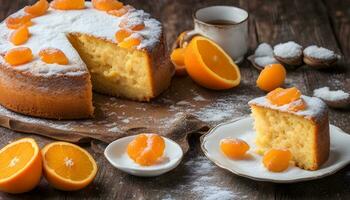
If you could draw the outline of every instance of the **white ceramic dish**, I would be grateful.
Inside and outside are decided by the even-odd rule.
[[[202,149],[207,157],[217,165],[237,175],[249,178],[254,180],[281,183],[290,183],[318,179],[333,174],[350,163],[350,150],[349,146],[350,142],[350,136],[337,127],[330,124],[330,137],[331,141],[330,156],[327,162],[321,166],[320,170],[312,171],[303,170],[297,167],[291,166],[285,171],[281,173],[277,173],[269,172],[261,163],[262,157],[254,153],[256,147],[254,141],[255,137],[255,133],[253,129],[253,119],[250,117],[245,118],[221,124],[212,129],[205,135],[201,139],[202,144],[201,145]],[[249,153],[252,155],[250,159],[237,161],[229,159],[222,154],[219,147],[219,141],[222,139],[229,137],[244,139],[250,146]]]
[[[183,152],[181,148],[178,144],[171,140],[167,138],[163,137],[165,141],[165,145],[164,158],[163,162],[153,166],[143,166],[139,165],[129,158],[126,152],[127,145],[137,136],[129,136],[117,140],[109,144],[105,149],[104,154],[107,159],[112,165],[120,170],[133,175],[138,176],[148,177],[157,176],[165,173],[173,169],[178,166],[181,161],[183,156]]]

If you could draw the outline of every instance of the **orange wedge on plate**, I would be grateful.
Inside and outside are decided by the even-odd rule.
[[[54,142],[45,146],[42,150],[43,160],[44,174],[47,180],[51,185],[57,189],[68,191],[78,190],[83,188],[93,181],[96,175],[97,171],[97,166],[95,161],[91,155],[87,151],[76,145],[70,143],[64,142]]]
[[[31,190],[38,185],[40,181],[42,173],[42,159],[39,148],[37,144],[34,139],[28,138],[24,138],[9,144],[0,150],[0,191],[11,193],[20,193],[27,192]]]
[[[204,37],[200,36],[196,36],[190,42],[186,49],[185,58],[185,62],[186,70],[190,77],[197,83],[202,86],[210,89],[219,90],[228,89],[239,85],[241,78],[240,72],[238,66],[234,62],[229,55],[227,55],[223,49],[214,42]]]

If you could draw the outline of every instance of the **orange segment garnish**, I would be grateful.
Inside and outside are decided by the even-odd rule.
[[[286,76],[286,71],[282,64],[271,64],[266,66],[265,67],[261,72],[256,82],[258,87],[262,90],[267,91],[271,91],[279,87],[284,83]]]
[[[117,10],[123,7],[123,3],[120,2],[116,0],[92,0],[92,4],[94,8],[99,10],[106,11]]]
[[[4,147],[0,151],[0,191],[11,193],[20,193],[27,192],[31,190],[38,185],[40,181],[42,173],[42,159],[39,147],[34,139],[28,138],[24,138],[11,143]]]
[[[265,153],[265,154],[263,158],[263,163],[266,168],[270,171],[275,172],[281,172],[287,169],[292,158],[292,155],[290,151],[289,150],[277,149],[272,149]]]
[[[56,63],[62,65],[66,65],[69,63],[68,59],[64,53],[60,50],[55,48],[48,48],[41,50],[39,53],[40,59],[44,62],[50,64]]]
[[[47,180],[51,185],[57,189],[68,191],[78,190],[84,188],[93,181],[97,173],[97,166],[95,161],[91,155],[87,151],[76,145],[70,143],[64,142],[54,142],[45,146],[42,150],[43,164],[44,170],[44,174]]]
[[[123,29],[130,29],[134,31],[139,31],[144,29],[145,27],[144,21],[142,19],[138,18],[134,18],[128,19],[130,18],[125,18],[120,22],[119,27]]]
[[[156,134],[140,134],[135,137],[135,139],[130,142],[127,147],[127,153],[131,159],[135,161],[137,163],[144,166],[148,166],[156,164],[163,155],[165,147],[165,143],[163,138],[160,136]]]
[[[25,43],[29,38],[29,31],[27,27],[28,26],[23,26],[19,28],[18,29],[13,31],[10,36],[10,41],[15,45],[20,45]]]
[[[4,57],[6,62],[10,64],[11,65],[15,66],[23,64],[30,62],[33,58],[33,55],[31,49],[26,47],[16,47],[18,48],[14,48],[6,52],[6,53]]]
[[[124,15],[131,9],[133,8],[130,6],[123,6],[122,8],[115,10],[111,10],[107,12],[108,14],[113,15],[118,17],[122,17]]]
[[[120,29],[120,30],[116,32],[115,36],[118,43],[122,42],[123,41],[127,38],[132,34],[132,31],[131,31],[127,29]]]
[[[288,104],[299,99],[300,99],[301,93],[297,88],[294,87],[286,89],[280,88],[278,88],[276,89],[267,94],[266,98],[270,101],[270,103],[275,105],[280,106],[287,104]]]
[[[223,154],[232,159],[243,159],[250,147],[249,146],[246,142],[240,139],[237,139],[228,138],[220,140],[220,148]]]
[[[39,16],[44,15],[47,11],[49,7],[49,4],[47,0],[40,0],[35,3],[35,4],[30,6],[26,6],[24,9],[25,12],[33,16]]]
[[[118,46],[119,46],[123,48],[129,49],[134,48],[140,44],[142,40],[142,38],[140,37],[130,37],[126,39],[119,43]]]
[[[84,9],[85,7],[85,0],[55,0],[51,2],[50,6],[55,9],[62,10],[73,10]]]
[[[226,54],[224,50],[212,41],[204,37],[200,36],[196,36],[191,40],[190,44],[186,47],[185,58],[186,71],[195,82],[204,87],[217,90],[228,89],[239,85],[241,78],[240,72],[238,67],[233,61],[230,56]]]
[[[175,67],[175,74],[178,76],[182,76],[187,74],[185,65],[184,60],[186,49],[184,48],[177,48],[176,50],[175,48],[171,54],[170,58]]]
[[[31,20],[33,16],[26,14],[23,15],[13,16],[8,17],[5,21],[6,25],[9,29],[16,29],[21,27],[25,25],[27,26],[31,26],[33,23],[32,24]]]
[[[289,105],[288,110],[293,112],[297,112],[301,110],[305,110],[307,106],[305,101],[301,98],[299,99],[294,101]]]

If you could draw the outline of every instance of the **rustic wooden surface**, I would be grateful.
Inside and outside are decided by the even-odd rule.
[[[180,166],[168,174],[155,178],[138,178],[123,173],[115,169],[107,162],[102,153],[104,145],[96,142],[85,146],[96,159],[100,168],[98,175],[93,184],[78,192],[63,192],[53,189],[43,180],[37,188],[31,192],[20,195],[10,195],[0,192],[0,199],[38,199],[43,198],[58,199],[87,198],[112,199],[204,199],[208,198],[233,199],[350,199],[350,165],[333,175],[319,180],[293,184],[278,184],[258,182],[236,176],[205,161],[202,153],[199,149],[198,137],[194,135],[191,139],[191,149]],[[287,84],[295,86],[301,89],[303,93],[311,95],[314,89],[323,86],[350,91],[350,0],[299,0],[289,1],[267,0],[263,1],[255,0],[212,0],[208,1],[200,0],[150,0],[144,1],[134,0],[132,1],[124,1],[149,12],[163,22],[168,42],[172,42],[178,33],[192,28],[191,14],[194,9],[205,6],[221,4],[239,6],[249,11],[250,46],[253,50],[259,42],[267,42],[273,44],[290,40],[296,41],[303,45],[316,44],[333,49],[344,56],[337,69],[319,71],[313,70],[305,66],[288,73]],[[250,66],[247,61],[240,66],[244,85],[242,91],[247,92],[251,96],[258,96],[264,94],[255,87],[254,81],[259,73]],[[8,15],[28,4],[35,0],[0,0],[0,19],[4,19]],[[350,133],[350,111],[330,110],[330,122]],[[0,147],[16,139],[27,135],[0,128]],[[38,136],[33,136],[42,146],[52,140]],[[231,104],[239,104],[246,108],[245,101],[238,100]],[[246,110],[240,115],[245,115],[250,112]],[[205,176],[207,180],[202,180],[200,176]],[[207,188],[207,192],[203,192],[202,188]],[[213,190],[219,196],[209,192]],[[201,183],[206,184],[201,187]]]

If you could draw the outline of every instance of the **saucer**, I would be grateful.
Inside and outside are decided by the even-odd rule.
[[[155,165],[149,166],[142,166],[136,163],[131,159],[129,157],[126,152],[127,146],[136,136],[129,136],[117,140],[109,144],[106,148],[104,154],[108,161],[115,167],[122,171],[132,175],[146,177],[158,176],[165,173],[170,171],[178,166],[181,161],[183,156],[183,152],[180,146],[175,142],[167,138],[163,137],[165,144],[165,148],[163,158],[161,162]]]
[[[313,171],[304,170],[294,166],[290,166],[286,171],[279,173],[270,172],[262,165],[262,157],[254,152],[256,148],[255,141],[255,132],[253,129],[253,120],[250,116],[242,119],[227,122],[220,124],[211,130],[205,135],[201,137],[201,146],[203,151],[208,158],[218,166],[227,170],[237,175],[259,181],[273,182],[278,183],[289,183],[305,181],[321,178],[335,173],[350,163],[350,148],[348,148],[350,141],[350,136],[339,128],[333,125],[330,125],[330,139],[331,143],[330,148],[330,155],[328,161],[322,165],[320,169]],[[250,146],[250,150],[248,151],[251,156],[249,159],[243,160],[232,160],[223,155],[220,150],[219,144],[220,140],[228,137],[244,139]]]

